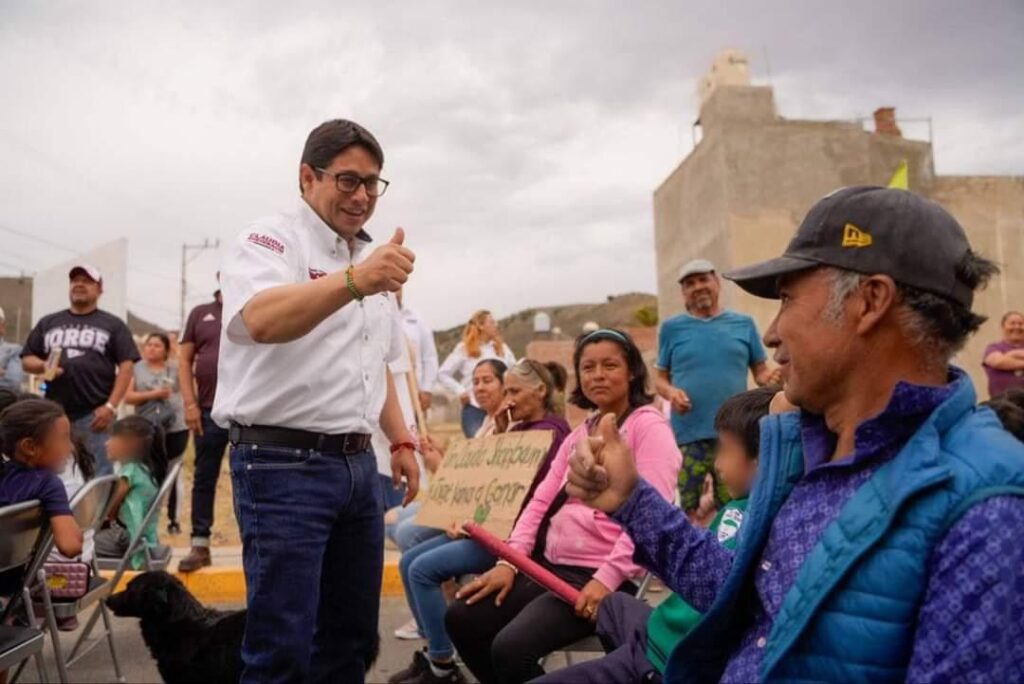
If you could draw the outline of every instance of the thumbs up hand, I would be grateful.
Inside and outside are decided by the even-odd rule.
[[[600,421],[594,435],[578,443],[569,460],[568,481],[565,489],[569,495],[579,499],[589,506],[609,514],[617,510],[629,497],[635,488],[639,478],[633,454],[619,434],[615,416],[607,413]]]
[[[355,267],[353,276],[357,289],[366,296],[383,292],[394,292],[400,289],[414,269],[415,255],[411,250],[404,246],[405,234],[403,228],[397,228],[389,242],[375,249],[365,261]]]

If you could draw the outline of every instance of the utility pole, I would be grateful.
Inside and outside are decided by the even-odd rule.
[[[180,331],[183,331],[185,326],[186,308],[187,282],[186,273],[187,263],[190,261],[187,256],[189,251],[194,251],[198,254],[207,249],[215,249],[219,247],[219,239],[214,240],[204,239],[204,243],[191,245],[182,243],[181,278],[180,307]]]

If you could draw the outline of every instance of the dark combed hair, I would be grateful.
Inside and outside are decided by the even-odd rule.
[[[782,388],[778,386],[764,386],[732,396],[723,403],[716,415],[714,426],[716,430],[729,432],[741,439],[749,458],[756,459],[759,453],[760,437],[759,421],[768,414],[772,400]]]
[[[1013,388],[981,404],[993,410],[997,415],[1004,428],[1019,440],[1024,442],[1024,388]]]
[[[146,419],[135,414],[121,419],[115,422],[112,429],[112,435],[128,435],[142,440],[144,447],[138,457],[148,470],[152,480],[159,487],[166,476],[168,468],[168,460],[164,431]]]
[[[302,154],[301,163],[306,164],[315,169],[328,167],[333,159],[350,146],[360,146],[373,156],[382,169],[384,165],[384,153],[379,143],[369,131],[357,123],[343,119],[335,119],[323,123],[312,130],[307,138]],[[317,171],[317,178],[321,173]]]
[[[651,404],[655,397],[648,392],[648,371],[639,348],[628,334],[617,329],[604,328],[582,335],[577,339],[573,360],[576,379],[576,385],[569,398],[570,403],[586,410],[597,409],[596,405],[584,395],[580,378],[580,368],[583,352],[587,346],[600,342],[612,342],[619,346],[626,360],[628,370],[632,377],[629,386],[629,406],[631,410]]]
[[[72,434],[73,455],[75,464],[82,476],[84,481],[88,482],[95,477],[96,471],[96,458],[88,448],[84,440],[81,436]]]
[[[559,363],[550,361],[543,364],[550,375],[556,391],[564,393],[567,385],[568,377],[567,369]]]
[[[502,384],[504,383],[504,376],[508,369],[508,365],[499,359],[489,358],[477,363],[474,367],[474,371],[482,366],[486,365],[490,366],[492,370]]]
[[[971,334],[977,331],[987,318],[950,299],[902,284],[897,284],[901,301],[913,315],[912,327],[917,329],[921,342],[933,347],[948,359],[961,349]],[[957,269],[957,279],[975,291],[985,287],[990,279],[1000,272],[997,264],[968,249]]]
[[[157,338],[163,344],[166,355],[169,356],[171,349],[171,342],[169,336],[162,332],[151,332],[146,338],[147,343],[150,339]]]
[[[42,442],[53,425],[65,415],[64,409],[57,403],[46,399],[32,398],[17,401],[6,408],[0,414],[0,446],[6,456],[14,458],[18,443],[25,439],[31,439],[37,442]]]

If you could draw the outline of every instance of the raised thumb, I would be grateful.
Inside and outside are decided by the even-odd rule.
[[[620,437],[618,429],[616,416],[612,413],[607,413],[601,418],[596,431],[596,435],[601,438],[605,445],[616,443],[620,441]]]
[[[404,228],[398,227],[390,241],[391,244],[402,245],[404,242],[405,237]]]

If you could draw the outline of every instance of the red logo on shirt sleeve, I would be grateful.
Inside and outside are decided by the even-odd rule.
[[[310,268],[308,269],[309,277],[313,280],[319,279],[328,275],[325,271],[317,269]]]
[[[283,255],[285,251],[285,247],[283,243],[272,237],[266,235],[255,233],[250,233],[247,239],[247,241]]]

